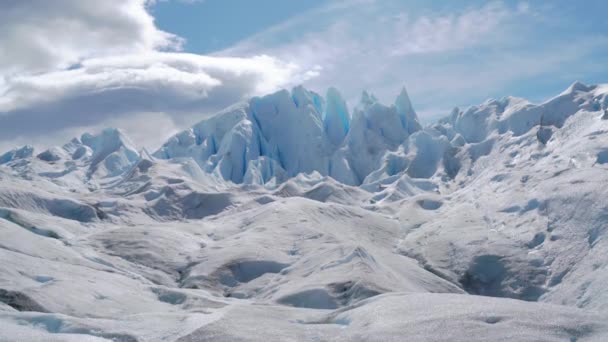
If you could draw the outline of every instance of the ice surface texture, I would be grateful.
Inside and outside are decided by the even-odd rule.
[[[608,341],[608,242],[608,120],[604,120],[608,101],[608,86],[576,83],[560,95],[541,104],[510,97],[451,112],[446,118],[422,128],[404,88],[393,105],[383,105],[372,95],[364,92],[358,105],[349,109],[336,89],[329,89],[324,97],[300,87],[239,103],[172,137],[155,153],[136,149],[120,130],[110,129],[76,138],[63,145],[38,151],[28,146],[0,154],[0,340],[117,341]]]

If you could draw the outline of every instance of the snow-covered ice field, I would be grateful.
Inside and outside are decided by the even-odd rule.
[[[387,107],[365,92],[358,107],[350,111],[336,89],[330,89],[324,97],[300,87],[239,103],[174,136],[155,152],[137,149],[120,130],[112,129],[75,138],[64,145],[40,151],[27,146],[0,155],[0,341],[608,341],[608,95],[608,87],[575,83],[559,96],[539,105],[512,96],[454,112],[435,124],[422,128],[405,90]]]

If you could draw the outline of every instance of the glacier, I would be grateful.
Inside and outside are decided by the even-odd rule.
[[[608,340],[608,245],[605,238],[608,227],[608,85],[586,85],[576,81],[564,92],[538,105],[514,96],[490,100],[463,110],[456,108],[438,122],[422,126],[405,87],[388,106],[366,91],[351,109],[335,87],[321,95],[300,86],[234,104],[168,139],[156,152],[137,148],[121,130],[111,128],[74,138],[63,145],[40,150],[28,145],[0,154],[0,322],[0,340],[115,341],[485,341],[489,340],[600,341]]]
[[[361,185],[379,162],[385,152],[394,150],[411,135],[422,129],[404,88],[393,106],[382,105],[372,96],[364,94],[358,107],[351,116],[343,98],[335,88],[330,88],[325,99],[319,95],[300,86],[289,92],[284,90],[267,96],[253,98],[248,102],[234,106],[176,135],[154,153],[154,158],[167,159],[188,157],[194,160],[207,172],[234,183],[263,184],[270,182],[279,183],[300,173],[317,172],[323,176],[329,176],[343,183],[351,185]]]

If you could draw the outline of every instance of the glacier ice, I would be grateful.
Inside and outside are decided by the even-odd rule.
[[[29,157],[32,156],[34,150],[32,146],[27,145],[25,146],[8,151],[0,155],[0,164],[4,164],[12,161],[18,159],[24,159]]]
[[[258,157],[271,160],[279,167],[266,168],[270,172],[285,173],[289,178],[301,173],[318,172],[348,184],[361,184],[385,152],[393,150],[409,136],[422,129],[404,88],[393,106],[383,106],[371,95],[364,93],[360,104],[355,110],[352,118],[345,102],[336,88],[328,89],[326,99],[300,86],[289,92],[284,90],[267,96],[254,98],[247,102],[227,109],[185,131],[178,134],[159,149],[154,155],[158,158],[192,157],[206,171],[236,183],[253,182],[263,184],[274,178],[274,174],[257,177],[246,176],[249,165],[269,164],[265,161],[257,162]]]
[[[441,172],[448,173],[453,178],[458,168],[452,159],[458,151],[465,149],[473,161],[486,154],[492,134],[511,132],[513,136],[520,136],[540,125],[537,131],[538,140],[545,144],[552,135],[552,127],[560,128],[568,117],[582,109],[591,110],[601,108],[607,97],[596,93],[597,86],[588,86],[576,81],[565,92],[541,105],[534,105],[522,99],[511,97],[486,102],[463,111],[456,109],[436,125],[422,128],[404,87],[392,106],[383,105],[371,94],[364,92],[358,105],[353,108],[352,115],[337,89],[329,88],[325,98],[300,86],[294,88],[291,92],[284,90],[235,105],[177,134],[152,155],[159,159],[192,158],[202,171],[234,183],[265,184],[273,180],[277,184],[300,173],[318,172],[346,184],[358,185],[377,179],[377,173],[384,168],[388,176],[405,170],[412,178],[429,178]],[[128,171],[139,160],[139,153],[122,133],[117,130],[108,129],[95,136],[87,134],[64,145],[62,149],[53,148],[38,154],[39,158],[52,162],[68,159],[64,154],[70,154],[72,160],[78,160],[84,156],[89,164],[89,174],[97,173],[100,178],[111,178]],[[5,153],[0,159],[2,163],[29,157],[34,152],[30,146]],[[447,170],[439,167],[443,159],[444,166],[449,164]]]
[[[602,120],[608,101],[608,86],[575,83],[565,92],[539,105],[510,96],[461,110],[457,108],[436,123],[422,127],[404,88],[392,105],[385,105],[365,91],[357,105],[350,109],[335,88],[323,97],[300,86],[239,103],[171,137],[156,152],[139,151],[120,130],[109,129],[75,138],[61,146],[39,150],[28,146],[7,152],[0,159],[0,340],[132,341],[271,340],[434,340],[479,341],[495,340],[600,341],[607,340],[608,262],[606,185],[608,181],[608,120]]]
[[[408,95],[407,91],[404,86],[401,91],[395,102],[395,106],[401,120],[403,128],[410,134],[411,134],[422,129],[412,105]]]
[[[345,102],[337,89],[332,87],[328,89],[326,97],[326,107],[323,119],[325,133],[332,144],[339,146],[342,142],[348,133],[350,128],[350,115]]]

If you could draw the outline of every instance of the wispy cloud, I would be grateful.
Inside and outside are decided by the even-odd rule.
[[[323,60],[329,57],[340,58],[344,56],[359,55],[368,56],[376,54],[378,58],[390,56],[402,56],[411,54],[432,53],[463,49],[480,44],[500,26],[518,13],[501,2],[493,2],[483,6],[463,9],[455,13],[408,13],[398,6],[399,12],[395,13],[388,5],[392,1],[382,2],[363,0],[355,4],[348,2],[332,3],[328,6],[312,10],[251,37],[219,53],[227,55],[245,55],[264,51],[272,55],[294,58],[309,50],[302,59],[310,59]]]
[[[456,6],[452,3],[441,3],[434,6],[426,2],[414,2],[407,8],[401,1],[366,1],[362,3],[334,2],[327,6],[310,11],[249,38],[224,51],[219,55],[246,55],[266,53],[308,68],[318,66],[321,70],[320,76],[308,81],[306,85],[321,91],[329,85],[337,86],[354,103],[361,89],[370,89],[383,101],[390,101],[402,85],[407,85],[415,105],[428,114],[430,108],[445,108],[444,116],[448,114],[450,106],[476,103],[482,97],[508,95],[514,83],[527,81],[534,77],[549,76],[556,79],[552,72],[564,73],[564,68],[580,69],[587,57],[600,49],[606,36],[581,36],[577,40],[551,35],[558,26],[567,30],[569,23],[557,21],[558,15],[541,3],[495,1],[475,6]]]
[[[497,28],[516,14],[500,2],[494,2],[479,8],[471,8],[461,13],[436,16],[425,15],[411,18],[406,11],[387,18],[387,23],[390,29],[387,35],[388,40],[392,40],[392,44],[386,44],[390,54],[397,56],[406,56],[412,54],[438,53],[455,50],[462,50],[474,46],[487,44],[486,38],[496,32]]]

